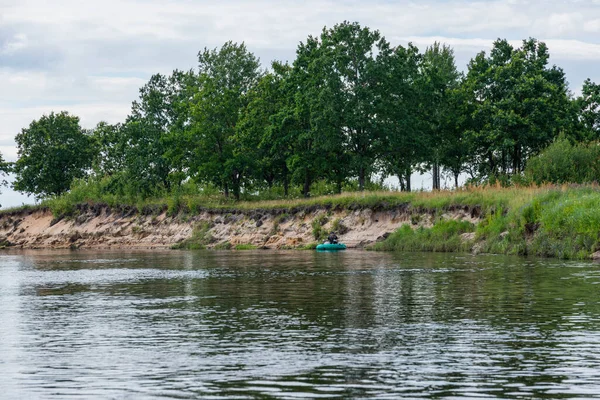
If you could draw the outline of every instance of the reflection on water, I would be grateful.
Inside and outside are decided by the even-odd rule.
[[[600,395],[600,270],[596,264],[489,256],[422,254],[386,254],[352,251],[337,253],[255,251],[251,252],[17,252],[0,254],[0,398],[255,398],[373,397],[377,398],[452,397],[555,398],[592,397]]]

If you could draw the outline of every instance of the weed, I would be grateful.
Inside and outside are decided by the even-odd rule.
[[[202,221],[195,226],[192,233],[191,237],[173,246],[172,248],[177,249],[204,249],[208,245],[214,242],[214,238],[212,236],[209,231],[212,227],[211,223],[206,221]]]
[[[230,250],[232,247],[231,243],[229,241],[225,241],[220,243],[214,246],[215,251],[216,250]]]
[[[258,248],[258,247],[252,244],[238,244],[233,248],[236,250],[254,250]]]
[[[344,225],[342,220],[339,218],[335,220],[334,220],[331,226],[331,230],[336,232],[341,235],[346,234],[349,230],[349,228],[345,225]]]
[[[311,224],[313,237],[318,241],[322,240],[326,238],[328,234],[326,230],[322,228],[328,221],[328,219],[326,215],[322,214],[314,219],[313,220]]]

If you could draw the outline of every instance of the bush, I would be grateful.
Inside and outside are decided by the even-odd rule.
[[[569,183],[588,183],[597,181],[600,176],[600,144],[595,142],[590,144],[580,143],[573,145],[568,139],[561,137],[538,155],[529,159],[525,172],[525,177],[538,184],[547,183],[554,183],[558,184]]]

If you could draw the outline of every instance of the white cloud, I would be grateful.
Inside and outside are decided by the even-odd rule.
[[[593,19],[595,20],[590,20],[585,22],[583,25],[583,29],[585,32],[596,33],[600,32],[600,19]]]
[[[540,38],[547,44],[550,54],[554,60],[600,60],[600,44],[583,42],[576,40],[546,39]],[[420,47],[424,47],[432,44],[436,41],[450,45],[457,51],[465,50],[477,52],[482,50],[487,51],[491,49],[495,39],[470,38],[468,39],[438,36],[425,37],[413,36],[396,38],[401,42],[411,42]],[[515,47],[520,47],[522,44],[522,40],[509,40],[510,44]]]

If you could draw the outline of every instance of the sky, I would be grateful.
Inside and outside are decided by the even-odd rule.
[[[100,121],[115,123],[124,120],[139,89],[154,73],[169,73],[174,69],[196,68],[198,51],[221,46],[225,41],[243,42],[258,56],[265,68],[272,60],[293,61],[297,45],[309,35],[318,35],[324,26],[330,27],[346,19],[380,31],[393,45],[412,43],[423,49],[436,40],[453,46],[458,68],[464,71],[469,60],[481,51],[489,51],[494,40],[504,37],[518,47],[525,38],[534,37],[548,44],[552,63],[564,68],[572,92],[577,95],[585,78],[600,83],[600,0],[508,0],[504,1],[438,0],[410,1],[379,0],[297,1],[275,0],[246,1],[146,0],[105,0],[101,1],[61,0],[0,0],[0,152],[7,161],[16,161],[18,152],[13,137],[33,120],[45,114],[65,110],[80,117],[83,128],[92,128]],[[32,203],[32,199],[2,187],[0,203],[3,207]],[[417,188],[426,187],[426,175],[412,185]]]

